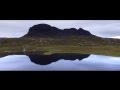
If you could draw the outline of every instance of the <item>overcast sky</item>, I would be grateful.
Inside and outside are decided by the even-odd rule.
[[[120,36],[120,20],[0,20],[0,37],[20,37],[27,33],[30,27],[31,27],[36,24],[38,24],[45,23],[50,25],[55,26],[61,29],[68,28],[82,28],[91,32],[92,34],[103,37],[109,37]]]

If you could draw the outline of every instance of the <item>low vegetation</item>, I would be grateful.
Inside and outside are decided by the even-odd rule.
[[[120,56],[120,40],[116,39],[110,39],[97,37],[91,36],[67,36],[69,37],[53,38],[1,38],[0,41],[0,54],[9,53],[17,53],[19,52],[23,53],[34,52],[43,52],[41,53],[46,54],[63,53],[72,53],[89,54],[96,54],[107,55],[116,56]]]

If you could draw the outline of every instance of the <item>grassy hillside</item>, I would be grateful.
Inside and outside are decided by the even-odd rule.
[[[116,56],[120,56],[120,40],[116,39],[98,38],[100,37],[90,36],[67,36],[69,37],[53,38],[1,38],[0,41],[0,52],[1,54],[6,53],[16,53],[21,52],[21,54],[24,50],[25,48],[25,53],[30,52],[37,52],[41,51],[45,54],[62,53],[73,53],[90,54],[98,54],[107,55]]]

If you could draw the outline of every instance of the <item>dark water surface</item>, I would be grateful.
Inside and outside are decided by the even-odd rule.
[[[11,55],[1,56],[0,59],[0,70],[3,71],[7,70],[18,71],[99,71],[103,70],[114,71],[120,71],[120,57],[105,56],[101,55],[97,55],[91,54],[92,55],[86,54],[54,54],[50,55],[34,54],[31,54],[27,55]]]

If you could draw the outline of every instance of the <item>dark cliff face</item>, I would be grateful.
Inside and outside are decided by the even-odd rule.
[[[44,36],[51,37],[55,37],[53,36],[58,37],[63,36],[78,35],[93,35],[91,33],[81,28],[78,29],[78,30],[74,28],[66,29],[61,30],[63,29],[59,29],[55,27],[45,24],[37,24],[39,25],[35,25],[31,27],[30,26],[29,32],[25,35],[22,37],[46,37]]]

